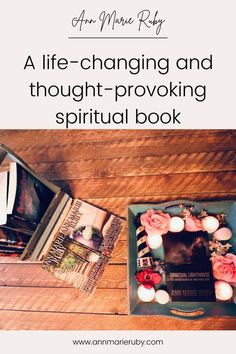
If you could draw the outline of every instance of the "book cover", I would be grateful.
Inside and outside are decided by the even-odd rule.
[[[7,194],[7,219],[4,226],[13,230],[17,230],[28,234],[32,234],[36,228],[54,196],[54,193],[36,178],[17,163],[11,161],[9,172],[9,180]]]
[[[17,183],[14,201],[12,211],[9,212],[12,216],[33,223],[37,224],[40,220],[52,200],[54,193],[37,179],[22,167],[18,164],[16,164]]]
[[[4,166],[4,171],[0,173],[0,208],[1,242],[1,254],[13,253],[22,254],[42,218],[55,195],[47,186],[34,176],[17,162],[10,162]],[[19,239],[24,240],[19,244],[14,245],[15,249],[13,251],[13,245],[9,240],[14,238]],[[7,241],[3,245],[4,237]]]
[[[119,218],[107,212],[78,199],[75,199],[69,212],[63,223],[44,260],[43,267],[54,274],[57,277],[68,282],[77,288],[88,293],[92,293],[96,286],[99,279],[103,272],[108,261],[122,227],[122,220]]]
[[[168,232],[163,238],[166,268],[166,278],[167,288],[173,302],[174,301],[185,301],[210,302],[215,301],[215,294],[212,267],[209,257],[208,244],[208,233],[201,231],[193,232],[184,231],[176,233]]]

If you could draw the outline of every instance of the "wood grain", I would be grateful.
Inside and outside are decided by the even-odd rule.
[[[35,163],[50,162],[52,167],[54,162],[63,162],[93,159],[114,159],[124,157],[132,157],[157,156],[189,153],[206,152],[227,151],[236,149],[235,131],[219,131],[215,132],[207,131],[130,131],[106,131],[88,132],[84,131],[68,132],[48,131],[20,131],[15,133],[10,131],[0,131],[1,142],[6,144],[24,159],[29,164]]]
[[[41,264],[26,264],[23,262],[20,264],[0,264],[0,286],[5,287],[9,286],[12,287],[50,287],[71,288],[70,285],[56,278],[50,273],[46,271],[42,268]],[[109,264],[106,268],[102,277],[99,281],[98,288],[116,289],[125,289],[127,285],[127,269],[126,264],[116,265]]]
[[[69,288],[65,290],[64,288],[36,287],[12,287],[9,286],[5,287],[0,287],[0,308],[7,310],[41,311],[47,311],[83,313],[114,314],[128,314],[127,292],[126,289],[96,289],[95,293],[91,296],[83,293],[74,288]]]
[[[61,177],[61,171],[64,170],[63,179],[69,180],[74,179],[101,178],[133,176],[140,176],[165,174],[208,172],[235,171],[236,159],[236,155],[234,150],[226,152],[222,151],[206,153],[207,152],[203,152],[188,154],[179,154],[156,156],[134,157],[107,159],[100,159],[96,160],[92,159],[88,159],[81,161],[61,162],[53,163],[53,170],[50,162],[46,163],[31,164],[31,168],[38,171],[36,172],[48,179],[53,179],[56,174]]]
[[[191,320],[180,320],[164,316],[143,316],[113,315],[103,315],[66,313],[21,311],[12,311],[2,310],[0,313],[0,329],[29,330],[92,330],[148,330],[229,330],[236,330],[236,320],[228,317],[223,317],[207,318],[193,321]]]
[[[167,201],[183,199],[191,201],[202,201],[206,200],[210,201],[223,200],[221,199],[228,200],[236,200],[236,192],[228,192],[226,195],[224,192],[220,193],[221,192],[213,193],[192,193],[184,194],[186,193],[168,195],[164,193],[161,195],[142,196],[124,197],[102,198],[86,198],[86,201],[92,204],[97,205],[103,208],[123,217],[127,217],[127,206],[131,204],[144,203],[161,203]],[[127,236],[127,230],[126,233]]]
[[[107,131],[99,130],[72,131],[34,130],[0,130],[0,143],[4,143],[18,154],[38,173],[62,187],[74,197],[78,197],[121,216],[126,217],[127,205],[134,203],[156,203],[175,199],[209,200],[236,199],[236,130],[146,130],[142,131],[128,130]],[[125,228],[117,243],[111,259],[99,283],[98,288],[92,297],[87,297],[42,269],[40,264],[22,263],[14,259],[1,257],[0,262],[0,329],[61,329],[65,330],[90,329],[142,329],[223,330],[236,329],[236,318],[230,317],[207,318],[199,320],[180,320],[175,318],[158,316],[128,316],[127,281],[127,228]]]
[[[92,195],[97,198],[120,197],[140,196],[145,197],[163,193],[166,195],[176,194],[205,193],[212,193],[216,190],[221,193],[236,193],[235,176],[234,172],[209,172],[205,173],[179,173],[177,179],[175,174],[148,176],[123,177],[89,179],[85,183],[84,180],[77,179],[68,181],[53,181],[62,188],[68,189],[75,198],[79,196],[84,199],[88,198]]]

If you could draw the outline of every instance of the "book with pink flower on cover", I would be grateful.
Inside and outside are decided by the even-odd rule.
[[[43,267],[60,279],[64,280],[75,287],[87,293],[92,293],[95,289],[108,261],[117,239],[122,229],[122,220],[114,215],[78,199],[75,199],[63,223],[54,237],[53,241],[49,239],[50,247],[46,245],[39,256],[44,258]]]

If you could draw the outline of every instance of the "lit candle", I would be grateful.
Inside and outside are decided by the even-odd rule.
[[[224,301],[226,301],[232,298],[233,294],[233,290],[232,288],[227,282],[223,281],[216,281],[215,284],[215,289],[216,299]]]
[[[227,227],[223,227],[223,228],[218,229],[213,235],[214,238],[219,241],[226,241],[230,239],[231,239],[232,235],[232,231],[228,228]]]
[[[140,300],[144,302],[149,302],[153,300],[155,296],[155,290],[152,286],[150,289],[145,287],[145,286],[141,284],[138,288],[137,293]]]
[[[218,219],[212,216],[207,216],[202,219],[202,225],[205,231],[207,231],[209,233],[214,233],[219,227],[219,223]]]
[[[170,301],[170,297],[167,291],[163,290],[157,290],[155,295],[156,301],[160,304],[165,304],[169,302]]]
[[[157,234],[148,234],[147,238],[147,242],[149,246],[151,249],[155,249],[159,248],[162,244],[162,239],[161,235]]]
[[[181,232],[184,228],[184,224],[185,226],[183,219],[177,216],[173,216],[175,217],[172,217],[170,221],[170,225],[169,228],[171,232]]]

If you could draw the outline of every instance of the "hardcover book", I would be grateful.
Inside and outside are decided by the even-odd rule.
[[[191,232],[183,231],[178,233],[168,232],[163,238],[164,250],[165,254],[166,272],[166,282],[168,291],[172,301],[184,301],[211,302],[216,300],[215,295],[212,267],[209,257],[208,250],[208,233],[203,231]]]
[[[0,203],[2,206],[1,211],[0,224],[6,228],[23,232],[28,234],[32,234],[52,200],[54,195],[55,194],[29,172],[16,162],[10,162],[9,170],[5,171],[0,174]]]
[[[122,227],[122,220],[118,217],[78,199],[73,200],[70,196],[58,187],[39,176],[6,146],[0,144],[0,164],[7,159],[11,161],[7,169],[5,164],[1,165],[0,184],[0,256],[17,256],[22,260],[43,261],[43,268],[51,272],[57,277],[66,281],[75,287],[87,293],[93,293],[108,261]]]
[[[53,192],[16,162],[12,162],[10,168],[10,178],[9,183],[7,212],[11,217],[13,219],[19,219],[25,221],[30,228],[35,229],[35,227],[39,222],[53,198],[54,194]]]

